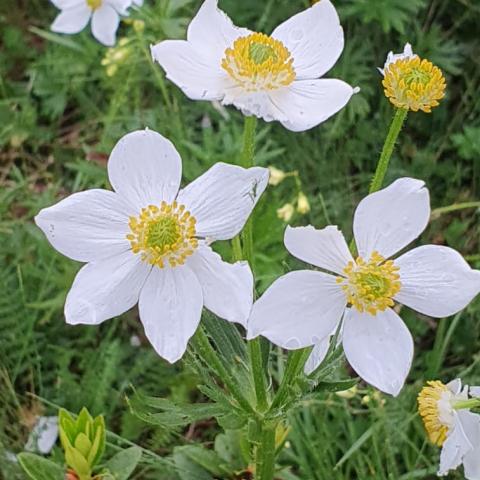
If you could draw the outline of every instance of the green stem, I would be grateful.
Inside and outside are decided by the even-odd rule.
[[[306,348],[307,349],[301,349],[291,352],[288,357],[286,369],[280,385],[271,405],[271,409],[273,409],[282,406],[288,397],[290,387],[302,369],[310,353],[310,349]]]
[[[244,410],[255,414],[255,411],[242,393],[238,385],[225,367],[212,346],[202,326],[200,326],[195,335],[194,339],[196,347],[201,357],[206,363],[211,368],[216,372],[218,376],[223,382],[237,402]]]
[[[248,348],[255,390],[257,403],[257,410],[263,413],[268,409],[267,384],[265,380],[263,360],[261,348],[260,338],[258,337],[248,342]]]
[[[271,423],[273,424],[263,425],[259,444],[257,448],[256,457],[256,469],[255,480],[272,480],[274,475],[276,450],[275,439],[276,429],[277,423]]]
[[[480,399],[476,398],[472,398],[474,399],[470,399],[462,401],[457,401],[453,403],[453,408],[456,410],[465,409],[469,409],[473,408],[480,407]]]
[[[432,218],[437,218],[443,214],[452,212],[464,209],[473,208],[480,208],[480,202],[476,201],[468,202],[453,204],[448,206],[436,208],[437,209],[432,210],[431,215]]]
[[[408,110],[399,108],[396,110],[387,135],[375,173],[371,183],[369,193],[377,192],[382,186],[384,178],[388,168],[390,159],[394,149],[396,141],[406,118]]]

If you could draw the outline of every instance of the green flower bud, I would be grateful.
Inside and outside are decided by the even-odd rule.
[[[104,452],[106,437],[106,430],[103,416],[99,416],[93,419],[86,408],[83,408],[78,416],[76,420],[64,409],[59,410],[59,432],[60,438],[65,454],[65,459],[68,466],[76,473],[80,480],[91,480],[93,467],[98,464]]]

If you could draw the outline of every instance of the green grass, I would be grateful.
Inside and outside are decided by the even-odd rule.
[[[5,452],[22,452],[35,412],[54,413],[58,405],[74,412],[87,405],[92,414],[105,413],[111,452],[135,442],[146,450],[135,479],[169,479],[212,478],[178,446],[200,443],[209,448],[234,448],[234,459],[240,458],[241,442],[232,435],[214,438],[221,430],[213,420],[172,427],[147,425],[130,413],[125,397],[131,386],[150,395],[163,396],[177,402],[206,401],[197,388],[202,371],[190,354],[187,361],[171,366],[156,356],[146,341],[135,309],[96,328],[65,325],[62,312],[65,296],[80,265],[54,252],[32,220],[37,212],[73,191],[108,186],[105,164],[113,144],[127,132],[148,126],[171,139],[183,156],[184,182],[192,180],[217,161],[239,162],[243,118],[233,107],[220,111],[208,103],[190,102],[150,60],[148,44],[170,37],[184,37],[186,25],[201,2],[197,0],[150,0],[134,17],[145,21],[145,30],[139,33],[130,25],[122,25],[119,36],[128,38],[129,55],[111,78],[100,64],[107,50],[95,42],[87,30],[76,36],[59,36],[48,31],[57,10],[46,0],[2,0],[0,8],[0,317],[0,477],[12,480],[25,478],[16,465],[4,459]],[[344,26],[347,46],[339,62],[330,74],[362,88],[343,111],[310,132],[295,135],[276,124],[259,123],[257,163],[299,172],[276,187],[270,187],[256,210],[254,223],[256,286],[261,293],[279,274],[302,265],[287,255],[282,243],[285,225],[276,215],[277,208],[296,199],[299,187],[307,196],[313,209],[306,215],[295,214],[291,224],[323,226],[333,223],[350,233],[353,209],[366,192],[393,112],[383,95],[377,67],[382,65],[389,49],[400,51],[408,40],[417,52],[442,67],[447,78],[447,96],[432,114],[410,114],[387,175],[387,182],[404,175],[424,179],[430,189],[432,208],[439,209],[420,240],[458,248],[474,267],[480,267],[480,234],[478,206],[443,208],[452,205],[478,201],[480,186],[480,41],[478,35],[480,7],[475,0],[337,0],[336,4]],[[425,379],[462,377],[466,382],[480,385],[480,300],[454,317],[437,321],[404,309],[402,314],[414,336],[416,353],[408,384],[397,399],[378,395],[361,383],[357,396],[348,400],[322,390],[302,402],[290,416],[291,429],[280,461],[283,479],[435,479],[439,450],[428,444],[415,409],[415,397]],[[222,0],[221,5],[237,23],[268,32],[281,21],[308,5],[307,1],[275,0]],[[218,245],[225,258],[231,255],[229,244]],[[349,372],[340,367],[333,378],[346,378]],[[141,347],[130,345],[132,334],[140,337]],[[461,472],[447,478],[462,478]]]

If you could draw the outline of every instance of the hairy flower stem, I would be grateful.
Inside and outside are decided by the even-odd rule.
[[[396,110],[383,146],[380,158],[377,165],[375,173],[371,182],[369,193],[375,192],[381,189],[385,175],[388,169],[390,159],[394,149],[396,141],[406,118],[408,111],[407,109],[397,108]]]
[[[275,431],[276,425],[267,425],[261,420],[257,419],[260,435],[260,441],[255,450],[256,480],[272,480],[275,462]],[[256,410],[260,413],[266,412],[268,408],[267,386],[263,361],[260,339],[256,338],[248,342],[248,350],[256,398]],[[243,146],[240,159],[241,167],[250,168],[254,166],[255,144],[255,136],[257,121],[256,116],[247,116],[244,123]],[[241,234],[241,244],[234,239],[233,243],[234,255],[240,254],[242,259],[247,260],[253,271],[253,241],[252,222],[251,217],[247,222]]]

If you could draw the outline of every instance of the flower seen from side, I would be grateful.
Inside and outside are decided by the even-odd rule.
[[[480,480],[480,414],[472,412],[472,409],[480,407],[480,387],[463,386],[459,378],[445,385],[440,381],[429,381],[423,388],[418,396],[418,409],[428,436],[432,443],[442,448],[440,458],[440,463],[438,475],[442,476],[463,464],[466,480]]]
[[[165,70],[168,78],[180,87],[187,96],[194,100],[220,101],[225,105],[233,105],[247,115],[254,115],[267,121],[279,121],[287,128],[294,131],[308,130],[324,121],[345,106],[355,91],[351,86],[341,80],[320,78],[332,68],[343,50],[344,37],[337,13],[330,0],[324,0],[285,21],[269,35],[234,26],[226,14],[217,7],[217,0],[205,0],[199,11],[188,27],[187,40],[166,40],[152,47],[152,56]]]
[[[67,323],[97,325],[128,310],[138,302],[140,318],[147,337],[158,354],[170,362],[178,360],[184,353],[189,339],[198,327],[203,306],[222,318],[245,325],[253,300],[253,278],[248,262],[226,263],[209,245],[216,240],[229,240],[240,232],[268,181],[268,169],[258,167],[247,169],[218,162],[204,174],[180,190],[181,160],[174,146],[158,133],[146,130],[133,132],[123,137],[114,148],[108,162],[109,179],[114,191],[96,189],[75,193],[51,207],[41,210],[35,220],[54,248],[71,259],[87,263],[78,273],[66,298],[65,315]]]
[[[384,92],[386,96],[395,107],[417,112],[416,111],[420,110],[430,114],[431,109],[439,105],[439,101],[445,96],[445,90],[446,86],[445,79],[440,69],[429,61],[421,58],[412,51],[411,45],[407,43],[404,48],[404,52],[400,54],[389,53],[383,69],[379,69],[384,76],[382,83],[384,87]]]
[[[417,238],[426,227],[430,216],[429,194],[422,181],[410,178],[401,178],[382,190],[369,195],[360,202],[355,213],[353,227],[358,256],[353,258],[343,235],[335,225],[319,230],[311,226],[286,229],[284,243],[292,255],[323,270],[304,270],[290,272],[276,280],[254,304],[248,325],[248,339],[263,335],[282,348],[293,349],[315,346],[305,368],[307,373],[313,372],[323,360],[327,352],[331,336],[338,332],[348,361],[360,377],[380,390],[393,395],[399,394],[409,372],[413,355],[413,339],[408,329],[393,307],[397,303],[405,305],[423,314],[435,317],[446,317],[463,309],[480,291],[480,271],[471,269],[458,252],[446,246],[428,245],[417,247],[396,258],[392,257]]]

